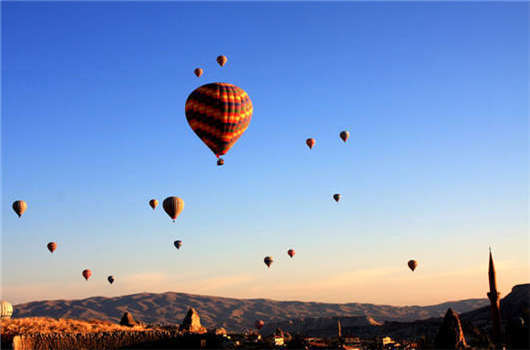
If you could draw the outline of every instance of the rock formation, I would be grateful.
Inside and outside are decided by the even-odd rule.
[[[180,330],[185,331],[191,333],[198,333],[202,334],[207,332],[206,328],[202,326],[200,322],[200,318],[197,312],[194,308],[189,308],[189,309],[180,327]]]
[[[136,325],[136,323],[132,316],[129,312],[125,312],[122,317],[119,325],[132,327],[132,326]]]
[[[435,347],[441,349],[464,349],[468,348],[466,342],[458,314],[449,308],[446,313],[443,322],[435,339]]]

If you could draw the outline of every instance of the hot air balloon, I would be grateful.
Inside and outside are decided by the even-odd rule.
[[[296,253],[294,249],[289,249],[287,253],[288,253],[288,254],[291,258],[294,257],[295,253]]]
[[[262,320],[257,320],[256,319],[255,324],[256,329],[260,330],[264,325],[264,321]]]
[[[316,142],[314,138],[308,138],[306,141],[307,146],[311,149],[312,149],[315,144],[315,142]]]
[[[333,198],[336,202],[340,202],[339,201],[341,198],[341,194],[335,194],[334,193]]]
[[[409,260],[408,263],[408,267],[413,271],[414,271],[418,264],[416,260]]]
[[[16,200],[18,201],[13,202],[12,207],[15,212],[18,216],[20,218],[27,208],[27,205],[25,201],[21,200]]]
[[[174,244],[177,249],[180,249],[181,245],[182,247],[182,242],[181,240],[177,240],[173,242],[175,243]]]
[[[349,137],[349,132],[345,130],[346,131],[341,131],[340,133],[340,137],[345,143]]]
[[[82,276],[87,280],[89,279],[92,274],[91,270],[87,269],[86,269],[82,271]]]
[[[269,268],[270,266],[271,265],[273,261],[272,257],[268,256],[264,258],[264,262]]]
[[[227,57],[222,55],[216,58],[217,63],[221,66],[224,66],[225,65],[227,61]]]
[[[53,253],[55,249],[56,251],[57,246],[56,242],[49,242],[47,245],[48,250],[52,253]]]
[[[184,206],[184,201],[180,198],[174,196],[166,198],[163,202],[163,207],[165,211],[170,217],[173,221],[173,223],[182,211]]]
[[[220,157],[217,161],[217,165],[220,166],[224,165],[224,160],[221,158]]]
[[[159,203],[158,200],[154,199],[151,199],[149,202],[149,204],[152,208],[153,210],[157,207]]]
[[[194,74],[198,77],[200,77],[203,73],[203,69],[201,68],[197,68],[194,70]]]
[[[115,281],[114,276],[111,275],[110,277],[109,275],[107,279],[110,284],[111,284]]]
[[[240,88],[234,85],[226,83],[211,83],[202,86],[194,90],[189,96],[185,105],[185,112],[188,123],[197,136],[204,142],[217,157],[226,154],[248,127],[252,117],[253,109],[252,103],[247,93]]]

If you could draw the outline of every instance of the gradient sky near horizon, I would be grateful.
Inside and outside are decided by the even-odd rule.
[[[33,300],[78,298],[170,291],[243,298],[408,305],[425,305],[460,299],[486,297],[488,246],[492,246],[501,294],[506,295],[514,284],[529,283],[528,197],[528,3],[425,3],[419,2],[359,3],[71,2],[2,2],[2,297],[14,304]],[[185,122],[184,103],[192,89],[214,80],[233,83],[247,91],[255,107],[250,127],[225,157],[224,167],[215,166],[215,157]],[[159,206],[154,212],[147,204],[152,197],[161,200],[173,194],[184,199],[185,209],[174,224]],[[12,201],[24,199],[29,207],[20,220],[11,209]],[[337,136],[343,128],[351,132],[346,145]],[[414,273],[405,264],[412,257],[420,262]],[[214,60],[221,53],[229,58],[222,69]],[[310,152],[305,144],[306,137],[316,137],[316,145]],[[59,243],[54,255],[45,248],[49,240]],[[276,260],[268,270],[262,260],[267,254]],[[87,267],[94,273],[87,283],[80,274]],[[177,251],[172,243],[181,238],[184,247]],[[205,70],[199,79],[192,72],[198,66]],[[344,196],[338,205],[331,196],[337,192]],[[286,255],[289,247],[297,250],[294,260]],[[113,286],[106,281],[108,274],[117,277]]]

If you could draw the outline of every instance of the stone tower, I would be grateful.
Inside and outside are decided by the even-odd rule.
[[[341,338],[342,336],[342,329],[340,320],[341,319],[337,320],[338,334],[338,338]]]
[[[495,344],[498,345],[502,342],[501,321],[500,304],[500,294],[497,290],[496,277],[496,273],[490,247],[489,256],[489,269],[488,267],[489,284],[490,290],[487,294],[491,304],[492,331],[492,339]]]

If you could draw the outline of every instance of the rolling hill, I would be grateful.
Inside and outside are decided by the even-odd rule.
[[[71,318],[84,320],[97,319],[118,322],[124,312],[129,311],[137,319],[147,323],[168,324],[180,324],[189,307],[194,307],[199,313],[203,325],[209,328],[222,327],[232,331],[238,331],[244,328],[252,328],[256,319],[262,319],[267,323],[287,321],[296,319],[330,317],[338,316],[345,317],[364,316],[365,322],[410,321],[442,316],[449,307],[460,313],[480,308],[488,304],[488,299],[472,299],[450,302],[429,306],[396,306],[352,303],[342,304],[290,301],[278,301],[266,299],[238,299],[168,292],[159,294],[151,293],[143,293],[109,298],[103,297],[95,297],[79,300],[56,300],[38,301],[14,305],[14,317],[44,316],[58,318]]]

